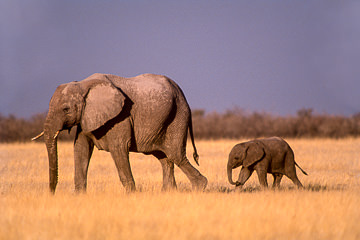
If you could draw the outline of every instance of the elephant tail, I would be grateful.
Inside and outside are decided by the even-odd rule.
[[[299,165],[295,162],[295,165],[301,170],[303,174],[308,175]]]
[[[197,150],[195,144],[193,130],[192,121],[192,117],[190,112],[189,124],[188,127],[189,129],[190,137],[193,147],[194,151],[193,153],[193,157],[197,165],[199,166],[199,156],[197,152]]]

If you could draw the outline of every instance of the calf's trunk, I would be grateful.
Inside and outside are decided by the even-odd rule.
[[[230,184],[235,185],[237,184],[233,181],[232,176],[232,169],[233,169],[231,165],[228,164],[227,166],[227,170],[228,180]]]

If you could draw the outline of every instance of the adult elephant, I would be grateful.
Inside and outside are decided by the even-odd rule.
[[[120,180],[127,191],[134,191],[136,188],[129,161],[129,152],[139,152],[153,155],[160,160],[163,171],[163,190],[174,189],[176,185],[174,174],[174,163],[184,172],[191,182],[193,189],[204,190],[207,184],[207,179],[195,168],[189,162],[186,156],[187,131],[189,130],[191,139],[194,149],[194,159],[198,165],[198,156],[194,142],[192,127],[191,111],[182,90],[175,82],[165,76],[150,74],[145,74],[130,78],[125,78],[109,74],[102,74],[96,73],[81,81],[68,83],[61,85],[57,88],[50,101],[48,114],[45,121],[43,133],[33,139],[44,135],[48,153],[49,165],[50,191],[54,193],[58,180],[58,170],[57,137],[60,131],[77,126],[77,130],[74,145],[75,177],[75,191],[85,191],[87,184],[87,172],[94,145],[100,150],[104,150],[110,152],[117,168]]]

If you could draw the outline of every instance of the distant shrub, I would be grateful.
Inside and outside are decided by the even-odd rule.
[[[207,114],[202,110],[193,110],[193,117],[194,133],[197,138],[207,139],[232,138],[255,138],[265,136],[272,136],[293,137],[300,138],[305,137],[309,138],[314,137],[328,137],[332,138],[355,137],[360,136],[360,113],[349,117],[336,115],[320,114],[315,114],[312,109],[300,109],[295,116],[277,116],[264,112],[251,112],[249,113],[237,108],[226,111],[222,114],[216,112],[212,112]]]
[[[264,112],[247,112],[238,108],[233,108],[222,113],[214,112],[206,113],[206,111],[201,109],[192,110],[192,116],[195,138],[206,139],[215,139],[228,138],[232,139],[239,138],[253,138],[269,136],[293,137],[297,138],[326,137],[334,138],[355,137],[360,136],[360,113],[354,115],[349,117],[338,115],[318,114],[314,113],[312,109],[300,109],[295,116],[277,116]],[[4,116],[0,114],[0,142],[27,142],[33,137],[42,132],[45,119],[47,113],[41,113],[33,116],[27,119],[14,117],[14,115]],[[76,126],[69,135],[67,131],[59,135],[60,140],[64,140],[73,141],[76,130]]]

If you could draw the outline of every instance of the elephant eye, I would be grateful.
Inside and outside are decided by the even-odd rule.
[[[236,160],[239,160],[239,157],[237,156],[233,158]]]
[[[65,107],[64,106],[63,111],[65,114],[69,113],[70,109],[70,107]]]

